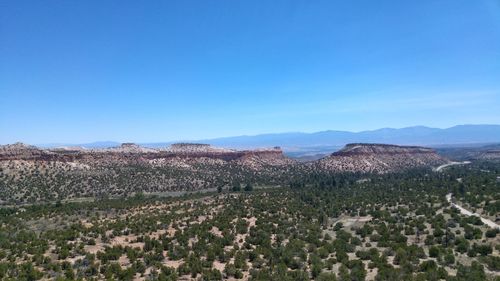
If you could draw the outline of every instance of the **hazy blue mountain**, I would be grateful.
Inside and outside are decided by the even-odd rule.
[[[291,132],[287,133],[264,134],[252,136],[239,136],[200,140],[191,140],[186,142],[194,142],[207,143],[216,146],[241,149],[280,146],[291,156],[314,155],[331,152],[337,150],[346,144],[355,142],[382,143],[406,145],[420,145],[436,147],[455,145],[468,146],[466,145],[500,143],[500,125],[460,125],[444,129],[417,126],[398,129],[386,128],[368,131],[357,132],[339,131],[331,130],[312,133]],[[79,146],[91,148],[118,146],[119,142],[105,141],[85,144],[50,145],[51,147],[58,146]],[[142,143],[141,145],[149,147],[166,147],[175,142],[158,142],[154,143]]]
[[[225,147],[235,147],[246,148],[276,146],[281,146],[287,150],[304,147],[316,147],[320,146],[333,147],[343,146],[347,143],[358,142],[401,144],[404,145],[425,145],[429,146],[444,145],[487,143],[493,143],[500,142],[500,125],[461,125],[445,129],[432,128],[421,126],[410,127],[399,129],[386,128],[370,131],[355,132],[339,131],[325,131],[313,133],[294,133],[270,134],[251,136],[242,136],[202,140],[202,142]]]

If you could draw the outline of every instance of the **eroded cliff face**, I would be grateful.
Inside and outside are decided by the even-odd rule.
[[[437,166],[447,162],[431,149],[420,147],[405,147],[390,145],[366,144],[351,144],[327,157],[313,162],[300,163],[285,156],[279,147],[254,150],[235,150],[212,147],[204,144],[180,144],[160,149],[145,148],[130,142],[120,146],[106,149],[91,149],[73,148],[43,149],[21,144],[0,146],[0,202],[30,202],[58,200],[71,198],[105,196],[126,196],[139,191],[146,192],[191,191],[219,187],[228,187],[235,183],[250,183],[258,185],[286,185],[290,179],[314,173],[366,172],[371,173],[380,173],[395,172],[411,168]]]
[[[46,155],[53,154],[49,152],[41,150],[34,146],[27,145],[23,143],[16,143],[14,144],[0,145],[0,161],[5,160],[31,160],[38,159]]]
[[[363,155],[380,154],[378,155],[387,154],[427,154],[425,153],[433,154],[437,153],[433,149],[424,147],[414,146],[402,146],[386,144],[371,144],[355,143],[351,143],[353,144],[348,144],[342,149],[336,152],[331,155],[345,156],[350,155]]]
[[[320,169],[343,172],[343,171],[350,172],[383,173],[397,171],[399,170],[440,165],[449,161],[440,156],[432,149],[423,147],[411,146],[402,146],[382,144],[369,144],[358,143],[354,144],[349,144],[339,151],[334,153],[329,156],[319,160],[315,165]]]
[[[273,185],[283,184],[288,176],[288,169],[284,166],[293,166],[295,161],[287,158],[279,148],[241,151],[217,148],[206,145],[192,144],[179,144],[168,148],[158,149],[145,148],[130,142],[116,147],[101,149],[65,148],[43,149],[22,144],[0,146],[0,203],[26,203],[84,197],[117,196],[126,196],[138,191],[147,192],[192,191],[211,188],[232,186],[234,182]]]
[[[219,159],[225,161],[233,161],[238,160],[242,163],[251,159],[257,159],[271,165],[289,164],[295,162],[283,155],[283,151],[277,147],[268,149],[250,150],[235,150],[213,147],[206,144],[173,144],[170,148],[156,149],[143,147],[133,143],[125,143],[117,147],[98,149],[66,148],[42,149],[20,143],[0,146],[0,161],[13,160],[38,161],[85,162],[85,163],[96,162],[95,164],[118,163],[147,163],[157,159],[204,159]]]
[[[219,148],[204,144],[175,144],[168,148],[158,149],[147,148],[131,143],[127,143],[117,147],[91,150],[76,148],[50,149],[42,149],[32,146],[17,143],[12,145],[0,146],[0,161],[6,161],[13,160],[20,161],[76,163],[96,168],[110,166],[142,165],[146,167],[151,165],[157,167],[166,166],[185,167],[195,165],[219,165],[241,166],[240,168],[255,171],[264,170],[269,167],[298,166],[303,165],[285,156],[279,147],[267,149],[249,150],[235,150]],[[447,160],[440,156],[433,150],[429,148],[413,146],[402,146],[382,144],[368,144],[356,143],[347,145],[342,149],[322,159],[305,164],[309,169],[314,169],[343,172],[359,172],[382,173],[424,166],[436,166],[447,162]]]

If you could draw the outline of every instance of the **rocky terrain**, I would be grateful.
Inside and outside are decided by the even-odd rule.
[[[450,159],[460,161],[468,160],[470,161],[481,160],[492,161],[496,161],[500,160],[500,144],[491,144],[487,145],[474,146],[456,147],[446,147],[438,149],[438,153],[445,156]]]
[[[302,163],[285,156],[279,147],[254,150],[235,150],[219,148],[204,144],[175,144],[169,147],[156,149],[143,147],[132,143],[125,143],[116,147],[100,149],[86,149],[78,147],[67,147],[51,149],[44,149],[17,143],[12,145],[0,146],[0,202],[5,204],[30,203],[46,201],[103,197],[119,197],[132,195],[138,192],[165,194],[172,192],[212,189],[228,189],[238,185],[249,184],[267,186],[275,186],[285,184],[296,178],[313,173],[330,173],[350,172],[381,173],[394,172],[412,168],[437,166],[447,162],[429,148],[373,144],[350,144],[343,149],[323,159]]]
[[[321,169],[340,171],[353,172],[380,173],[392,172],[404,169],[442,165],[448,161],[440,156],[433,150],[429,148],[410,146],[402,146],[382,144],[349,144],[339,151],[334,153],[329,156],[319,160],[317,164]]]
[[[486,151],[479,153],[476,157],[476,159],[489,160],[500,160],[500,149],[494,149]]]
[[[16,144],[0,146],[0,161],[14,160],[27,161],[46,161],[69,162],[77,162],[104,165],[117,162],[130,164],[133,163],[150,163],[158,159],[173,159],[177,161],[181,158],[199,159],[202,163],[207,158],[229,161],[237,160],[244,165],[247,160],[253,159],[253,161],[261,159],[263,163],[272,165],[287,164],[294,162],[284,156],[280,148],[276,147],[268,149],[248,150],[233,150],[214,147],[204,144],[190,144],[186,143],[174,144],[171,147],[158,149],[143,147],[133,143],[124,143],[116,147],[97,149],[87,149],[79,147],[65,147],[50,149],[43,149],[21,143]]]
[[[32,146],[17,143],[12,145],[0,146],[0,203],[10,204],[15,203],[29,203],[70,199],[77,200],[85,198],[130,196],[138,192],[158,194],[181,191],[193,191],[214,188],[229,188],[235,185],[250,183],[255,184],[277,185],[285,179],[291,168],[295,166],[295,161],[285,157],[279,148],[240,151],[215,148],[208,145],[196,144],[176,144],[168,148],[156,149],[146,148],[128,142],[117,147],[101,149],[64,148],[42,149]]]

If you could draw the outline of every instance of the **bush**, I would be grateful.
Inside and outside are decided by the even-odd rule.
[[[486,231],[485,236],[489,238],[493,238],[496,237],[497,233],[499,232],[498,229],[490,229]]]
[[[429,256],[434,258],[438,258],[439,256],[439,252],[440,254],[439,248],[438,248],[434,246],[433,246],[429,248]]]
[[[432,260],[427,260],[429,261],[425,261],[420,264],[419,269],[422,272],[427,272],[431,271],[436,270],[437,266],[435,262]]]
[[[241,187],[239,183],[235,183],[232,188],[233,193],[234,192],[238,192],[241,191]]]
[[[455,263],[455,258],[453,254],[452,253],[448,253],[450,254],[445,255],[444,260],[447,265],[451,265]]]
[[[251,184],[247,183],[244,189],[244,191],[248,192],[253,191],[253,186]]]

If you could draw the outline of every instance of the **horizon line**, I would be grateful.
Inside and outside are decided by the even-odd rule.
[[[16,143],[23,143],[33,145],[35,146],[48,147],[60,145],[61,146],[66,146],[70,145],[73,146],[94,144],[103,143],[109,143],[120,144],[125,143],[148,144],[155,144],[183,142],[199,142],[216,140],[233,138],[250,137],[291,134],[302,134],[307,135],[328,132],[337,132],[357,134],[367,132],[373,132],[383,130],[398,130],[414,128],[420,128],[444,130],[462,126],[500,126],[500,124],[459,124],[449,127],[432,127],[424,125],[416,125],[396,128],[394,127],[383,127],[375,129],[371,129],[355,131],[328,129],[319,131],[287,131],[272,133],[247,134],[223,136],[210,138],[188,139],[180,139],[160,141],[129,141],[104,140],[73,142],[54,142],[32,143],[26,142],[21,140],[10,143],[0,143],[4,145]]]

